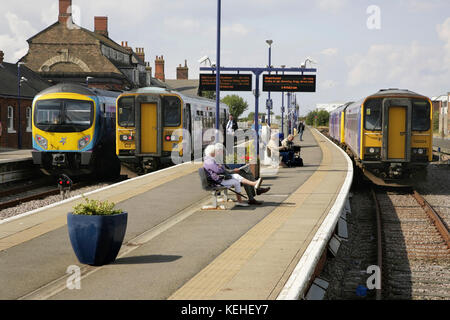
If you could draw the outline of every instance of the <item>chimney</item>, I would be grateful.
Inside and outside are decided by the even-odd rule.
[[[188,80],[188,70],[189,70],[187,66],[187,60],[185,60],[185,66],[183,67],[182,68],[181,63],[177,69],[177,80]]]
[[[95,33],[108,37],[108,17],[104,16],[95,16],[94,19]]]
[[[137,56],[141,59],[144,64],[145,62],[145,57],[144,48],[136,48],[136,52],[135,52]]]
[[[131,49],[128,45],[128,41],[122,41],[122,47],[123,47],[128,51],[130,52],[128,53],[132,53],[133,52],[132,47]]]
[[[164,82],[165,82],[164,64],[164,60],[162,55],[161,57],[156,56],[155,65],[155,78],[156,78]]]
[[[3,63],[4,59],[4,52],[0,50],[0,65]]]
[[[72,0],[59,0],[59,18],[58,16],[59,23],[64,24],[66,24],[68,20],[68,19],[72,19]]]
[[[145,62],[145,64],[146,68],[145,66],[146,71],[150,73],[151,75],[152,71],[152,68],[150,64],[150,62]]]

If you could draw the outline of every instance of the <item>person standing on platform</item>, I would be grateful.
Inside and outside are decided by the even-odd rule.
[[[302,138],[305,127],[304,123],[302,122],[304,121],[300,121],[299,125],[298,126],[298,132],[300,141],[304,141],[303,140]]]
[[[230,141],[233,141],[233,146],[234,144],[234,134],[238,127],[236,120],[234,120],[233,115],[229,114],[229,119],[225,127],[225,146],[226,144],[228,139],[230,139]]]

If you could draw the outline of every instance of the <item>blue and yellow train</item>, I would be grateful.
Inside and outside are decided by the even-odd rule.
[[[39,166],[43,172],[49,175],[65,174],[72,176],[94,173],[96,177],[118,177],[120,173],[120,162],[115,153],[115,138],[116,100],[120,93],[89,88],[75,84],[58,84],[39,93],[33,101],[32,116],[32,130],[33,150],[32,154],[34,163]]]
[[[390,185],[395,186],[410,185],[419,177],[423,178],[427,166],[432,159],[432,104],[429,98],[407,90],[391,89],[382,90],[359,101],[345,104],[330,113],[329,134],[334,141],[342,146],[353,159],[356,165],[361,168],[365,176],[378,185]]]

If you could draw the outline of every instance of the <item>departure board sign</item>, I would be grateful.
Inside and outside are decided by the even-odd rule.
[[[220,74],[220,91],[252,91],[252,74]],[[200,80],[199,91],[216,91],[216,74],[200,74]]]
[[[316,92],[316,75],[263,75],[263,91],[268,92]]]

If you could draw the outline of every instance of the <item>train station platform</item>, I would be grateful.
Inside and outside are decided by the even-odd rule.
[[[32,160],[32,153],[31,155],[32,150],[31,150],[25,149],[27,150],[1,150],[0,153],[0,164],[10,162],[24,161],[28,161]]]
[[[433,146],[436,151],[439,147],[441,151],[445,153],[450,154],[450,138],[433,137]]]
[[[280,168],[277,173],[272,167],[262,168],[263,186],[271,186],[270,192],[256,198],[264,204],[247,207],[237,207],[228,202],[229,210],[200,210],[212,201],[210,194],[202,189],[197,170],[202,164],[189,163],[176,166],[119,183],[85,195],[91,199],[109,200],[128,213],[128,226],[123,245],[116,261],[110,265],[95,267],[79,264],[72,250],[66,224],[66,214],[83,199],[78,197],[16,217],[0,221],[0,299],[113,300],[117,299],[186,300],[235,300],[275,299],[290,296],[285,294],[303,273],[302,268],[312,256],[322,255],[317,244],[333,234],[336,218],[336,202],[347,196],[348,190],[342,186],[349,184],[352,176],[347,155],[315,130],[307,129],[301,143],[304,168]],[[75,265],[81,268],[81,288],[71,290],[66,286],[72,275],[66,271]]]

